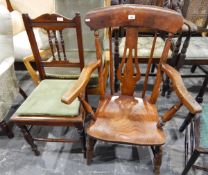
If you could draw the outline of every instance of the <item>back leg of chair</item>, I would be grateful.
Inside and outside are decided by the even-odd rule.
[[[185,168],[182,173],[182,175],[186,175],[190,169],[191,167],[195,162],[199,156],[201,154],[196,150],[195,149],[191,156]]]
[[[79,136],[80,134],[80,139],[82,147],[82,150],[84,158],[86,158],[86,137],[85,132],[83,127],[79,128],[78,127]]]
[[[21,130],[23,134],[25,139],[29,145],[30,145],[36,156],[39,156],[40,154],[40,153],[37,148],[37,146],[34,142],[34,140],[32,136],[26,126],[19,125],[19,127]]]
[[[27,96],[24,90],[20,87],[19,88],[19,92],[22,96],[25,100],[27,97]]]
[[[160,169],[162,162],[162,146],[155,146],[154,153],[154,171],[155,175],[160,175]]]
[[[95,143],[95,139],[91,138],[93,137],[88,137],[87,142],[87,155],[86,153],[87,161],[87,165],[90,165],[92,161],[94,148]]]
[[[14,135],[11,129],[5,121],[3,120],[4,121],[0,122],[0,126],[2,130],[8,137],[9,138],[13,138],[14,136]]]
[[[197,67],[197,65],[192,65],[191,69],[191,73],[194,73]]]

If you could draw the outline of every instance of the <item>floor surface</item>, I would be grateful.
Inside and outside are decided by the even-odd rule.
[[[89,166],[86,165],[80,148],[80,144],[56,143],[50,143],[38,142],[37,144],[41,154],[39,157],[35,156],[31,150],[30,146],[25,141],[18,127],[14,126],[13,131],[15,135],[14,139],[9,139],[5,136],[0,136],[0,175],[136,175],[140,174],[145,175],[152,175],[153,166],[151,149],[147,147],[138,147],[126,145],[106,143],[101,141],[97,142],[92,164]],[[161,169],[161,175],[177,175],[181,173],[184,165],[184,133],[179,133],[178,129],[188,112],[186,108],[183,106],[172,120],[166,124],[165,129],[167,136],[167,141],[163,148],[163,161]],[[53,138],[59,137],[78,137],[76,129],[57,127],[33,127],[31,131],[33,135],[44,137],[45,136],[49,136]],[[20,86],[29,94],[33,90],[34,86],[27,72],[23,71],[17,71],[17,78],[18,76]],[[189,91],[195,96],[201,85],[203,80],[202,78],[184,78],[184,81]],[[174,92],[169,99],[160,96],[158,102],[159,113],[161,114],[170,106],[177,102],[177,99]],[[8,120],[13,113],[23,101],[22,97],[19,95],[7,117]],[[96,107],[98,99],[96,96],[90,96],[90,103]],[[194,172],[192,171],[188,174],[205,175],[206,173],[198,170]],[[199,162],[208,165],[208,161],[203,158],[199,160]],[[189,73],[189,67],[183,69],[183,72]],[[208,102],[207,94],[205,93],[204,102]],[[150,78],[150,84],[154,82]],[[138,84],[138,89],[141,87]]]

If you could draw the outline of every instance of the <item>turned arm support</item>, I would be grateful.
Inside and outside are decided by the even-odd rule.
[[[79,98],[81,93],[82,94],[84,92],[87,85],[90,80],[92,72],[101,65],[101,60],[97,60],[99,61],[94,62],[83,68],[83,69],[81,73],[79,78],[71,89],[70,89],[63,95],[62,99],[61,99],[63,103],[69,104],[73,102],[78,96]]]
[[[202,109],[198,102],[192,97],[185,87],[182,79],[181,76],[178,71],[169,65],[167,64],[162,64],[162,66],[161,68],[163,72],[165,72],[172,82],[172,84],[173,88],[176,93],[176,94],[180,100],[183,105],[186,106],[191,113],[195,114],[202,111]]]

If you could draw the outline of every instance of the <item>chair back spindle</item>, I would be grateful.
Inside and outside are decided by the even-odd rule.
[[[29,19],[31,18],[27,14],[23,14],[23,19],[30,43],[36,63],[40,76],[41,80],[46,78],[45,67],[71,67],[80,68],[81,71],[84,66],[84,54],[82,36],[81,25],[81,21],[79,13],[76,13],[75,17],[71,19],[65,17],[57,14],[44,14],[40,16],[35,19]],[[67,52],[64,39],[64,32],[67,30],[76,30],[77,40],[77,51],[79,56],[79,60],[75,60],[67,55]],[[51,54],[51,58],[43,59],[41,58],[36,40],[35,35],[33,29],[36,28],[40,28],[41,32],[46,32],[48,37],[48,42]]]
[[[174,33],[178,32],[181,28],[183,24],[183,17],[179,14],[173,10],[169,10],[158,7],[154,7],[142,5],[120,5],[101,9],[88,13],[85,20],[87,25],[93,30],[96,31],[103,28],[122,27],[126,30],[126,35],[124,49],[122,59],[120,64],[116,73],[117,77],[120,82],[121,95],[133,96],[137,83],[141,77],[141,70],[139,66],[140,43],[140,39],[139,34],[142,29],[151,29],[155,33],[153,38],[152,45],[150,49],[150,54],[147,66],[145,78],[143,87],[142,92],[142,97],[145,98],[145,92],[147,88],[148,79],[151,65],[153,61],[153,57],[156,45],[157,37],[159,32],[163,32],[168,34],[168,38],[165,40],[165,44],[161,55],[153,88],[152,93],[150,100],[151,103],[156,103],[157,98],[159,94],[160,88],[160,84],[162,79],[161,64],[166,62],[168,57],[168,53],[170,49],[171,41]],[[112,77],[114,77],[113,64],[112,56],[110,56],[111,61],[110,72],[111,82],[110,80],[111,93],[113,93],[112,86],[113,81]],[[101,50],[99,45],[97,35],[96,38],[96,44],[97,56],[99,60],[101,56]],[[102,85],[102,70],[101,68],[99,78],[101,79],[100,82]],[[110,51],[112,55],[112,47],[110,41]],[[104,92],[101,91],[101,97],[104,97]]]

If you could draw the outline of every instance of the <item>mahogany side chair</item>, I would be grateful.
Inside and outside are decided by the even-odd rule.
[[[95,51],[90,49],[93,47],[88,44],[90,40],[94,37],[89,38],[88,32],[84,31],[85,30],[86,30],[84,25],[83,27],[81,20],[81,16],[84,12],[82,11],[80,14],[80,27],[81,32],[77,33],[79,34],[80,46],[82,45],[82,47],[77,48],[76,37],[77,37],[75,32],[73,31],[67,31],[63,32],[63,37],[65,42],[65,46],[66,54],[67,55],[75,60],[78,60],[79,58],[84,60],[84,65],[88,65],[91,61],[96,60]],[[51,76],[70,79],[78,79],[78,78],[80,74],[80,69],[76,68],[69,69],[65,70],[62,68],[47,68],[45,73]],[[33,57],[36,55],[27,55],[23,60],[25,66],[33,81],[35,85],[38,85],[40,81],[41,80],[37,70],[36,71],[35,66],[33,66],[35,58]],[[91,77],[91,80],[88,85],[86,91],[87,94],[99,94],[98,72],[96,70]],[[59,14],[64,14],[70,17],[74,15],[74,11],[82,9],[82,10],[86,10],[80,5],[82,5],[86,2],[81,3],[73,1],[74,2],[70,2],[70,6],[71,12],[66,13],[62,11],[58,8]],[[105,65],[104,78],[107,79],[108,77],[109,57],[109,53],[107,48],[103,54],[103,61]],[[45,50],[41,50],[40,53],[42,57],[47,59],[51,57],[51,54],[50,49],[45,48]],[[93,2],[90,2],[88,7],[93,8]],[[82,58],[79,57],[81,56],[77,53],[81,53]],[[95,3],[95,8],[97,4],[99,3]],[[83,49],[79,49],[83,47],[85,48]],[[85,42],[85,47],[83,46],[84,44]]]
[[[162,145],[165,144],[165,135],[162,126],[173,117],[177,110],[183,105],[187,107],[192,113],[197,113],[201,111],[201,107],[187,91],[183,83],[180,75],[176,70],[166,63],[173,35],[180,30],[183,24],[183,17],[175,11],[165,9],[153,6],[132,5],[128,4],[108,7],[95,10],[88,13],[85,19],[86,24],[94,31],[96,52],[98,61],[84,68],[79,78],[73,88],[66,92],[62,98],[63,103],[70,104],[75,99],[83,93],[93,71],[98,67],[99,69],[99,82],[101,86],[100,99],[96,112],[93,112],[92,108],[85,100],[81,99],[83,106],[89,114],[90,112],[91,120],[85,131],[88,135],[87,144],[87,164],[91,163],[93,156],[93,148],[96,140],[119,143],[136,145],[149,146],[152,148],[154,157],[154,173],[159,175],[162,158]],[[111,33],[113,27],[126,27],[126,38],[123,57],[117,72],[117,76],[120,82],[121,93],[114,93],[114,72],[111,35],[109,35],[110,61],[110,91],[105,91],[103,77],[103,67],[101,59],[101,43],[99,37],[99,29],[108,28]],[[152,43],[151,54],[150,54],[141,96],[140,98],[135,91],[135,87],[141,76],[139,52],[139,48],[137,44],[140,38],[138,32],[142,28],[150,28],[155,31],[154,39]],[[173,86],[180,101],[168,110],[160,117],[158,114],[156,104],[160,91],[160,85],[162,81],[162,77],[163,73],[167,74],[173,82]],[[147,89],[148,77],[152,62],[155,45],[157,38],[158,31],[167,32],[169,37],[166,39],[164,47],[158,66],[154,86],[152,90],[151,96],[146,96],[145,93]]]
[[[83,127],[83,124],[85,113],[82,106],[77,98],[73,100],[73,104],[67,105],[62,103],[61,98],[65,91],[74,85],[75,80],[64,79],[67,77],[55,77],[49,74],[46,74],[46,69],[52,68],[61,68],[67,72],[69,70],[75,68],[82,70],[84,63],[82,52],[82,41],[81,36],[80,17],[77,13],[74,18],[70,19],[57,14],[44,14],[32,20],[30,18],[27,14],[23,14],[23,19],[30,43],[40,77],[41,80],[39,84],[11,118],[11,121],[20,127],[27,142],[31,145],[32,149],[36,156],[40,154],[34,141],[65,142],[77,142],[77,140],[81,140],[84,154],[85,156],[85,135]],[[49,126],[64,126],[68,127],[72,126],[77,128],[81,138],[75,139],[63,139],[41,138],[33,138],[27,127],[28,125]],[[77,34],[77,42],[79,50],[79,58],[81,59],[75,61],[65,53],[65,44],[63,36],[64,30],[75,30]],[[46,60],[41,57],[33,30],[33,28],[39,28],[47,33],[49,41],[51,57]]]

